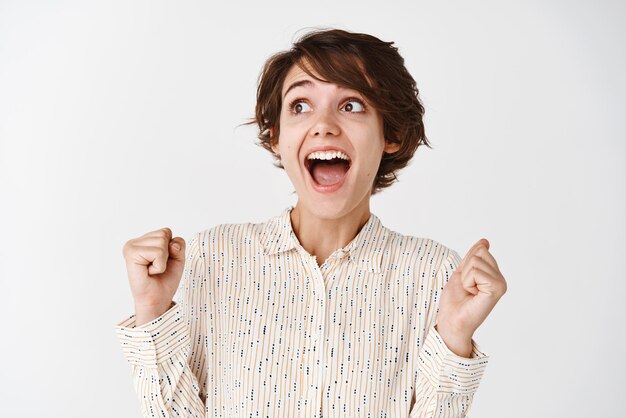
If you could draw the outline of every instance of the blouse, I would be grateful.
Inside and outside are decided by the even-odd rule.
[[[293,205],[264,223],[221,224],[194,234],[188,242],[183,277],[169,310],[152,321],[136,327],[133,314],[116,325],[117,336],[129,365],[143,417],[466,417],[489,358],[472,339],[471,358],[457,356],[446,345],[434,326],[441,292],[461,260],[457,252],[431,239],[403,235],[385,227],[374,213],[349,244],[333,252],[322,265],[300,245],[289,220]]]

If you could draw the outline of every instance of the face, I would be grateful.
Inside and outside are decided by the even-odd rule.
[[[400,145],[387,143],[384,138],[382,117],[365,99],[358,91],[341,87],[335,84],[316,80],[298,66],[293,66],[288,73],[282,87],[283,103],[280,116],[280,131],[278,141],[271,148],[278,154],[298,196],[298,204],[304,205],[308,211],[324,219],[337,219],[364,205],[368,206],[374,179],[379,167],[383,152],[393,153]],[[333,160],[323,160],[335,156]]]

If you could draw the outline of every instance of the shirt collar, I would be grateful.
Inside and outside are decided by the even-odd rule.
[[[384,226],[376,215],[370,212],[370,217],[351,242],[344,247],[335,251],[332,256],[341,257],[348,256],[350,262],[356,263],[361,269],[378,274],[381,270],[381,262],[385,246],[390,234],[390,230]],[[293,230],[290,217],[293,206],[289,206],[279,215],[269,219],[262,227],[260,238],[266,255],[271,255],[296,249],[301,253],[307,253],[299,242]]]

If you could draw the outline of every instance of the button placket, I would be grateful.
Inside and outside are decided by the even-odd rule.
[[[315,331],[311,333],[311,338],[316,347],[314,361],[314,373],[312,385],[307,392],[307,399],[314,408],[318,408],[321,401],[320,394],[322,390],[324,381],[324,369],[325,357],[324,342],[326,318],[326,308],[327,304],[323,270],[326,270],[328,265],[324,263],[321,268],[314,257],[310,256],[308,260],[309,266],[314,274],[313,280],[315,289],[316,296],[313,301],[314,305],[315,319],[314,325]]]
[[[307,403],[314,408],[321,408],[321,398],[324,387],[324,382],[329,380],[330,368],[326,367],[326,348],[325,344],[328,319],[327,317],[328,297],[328,290],[326,287],[325,276],[331,274],[333,269],[338,267],[343,259],[350,255],[350,251],[343,249],[338,249],[320,266],[317,262],[316,257],[309,254],[302,248],[300,252],[303,261],[312,273],[311,281],[312,303],[308,307],[310,314],[314,316],[315,321],[313,322],[315,330],[310,333],[311,340],[316,349],[312,360],[313,366],[313,374],[311,383],[306,392]]]

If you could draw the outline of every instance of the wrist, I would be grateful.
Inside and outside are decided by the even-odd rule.
[[[473,350],[472,337],[461,333],[456,333],[452,331],[444,325],[436,324],[435,329],[439,335],[440,335],[448,349],[458,356],[466,358],[471,358],[472,348]]]
[[[173,304],[173,301],[169,301],[169,302],[165,304],[155,305],[135,305],[135,326],[140,326],[157,318],[161,316],[171,308]]]

